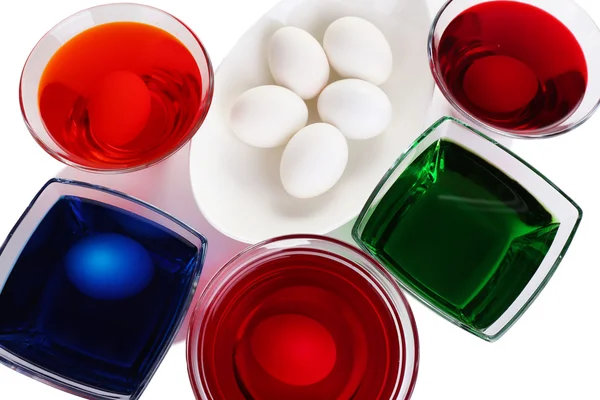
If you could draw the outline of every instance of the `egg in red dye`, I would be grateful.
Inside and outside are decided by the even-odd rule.
[[[465,74],[464,81],[465,94],[472,103],[483,110],[494,113],[508,113],[517,111],[527,106],[535,97],[538,91],[539,83],[536,74],[524,63],[512,57],[501,55],[493,55],[474,61]]]
[[[251,349],[255,359],[262,368],[273,377],[289,385],[304,386],[315,384],[326,378],[333,369],[336,361],[336,347],[333,337],[325,327],[314,319],[298,314],[279,314],[262,321],[254,330],[251,337]]]

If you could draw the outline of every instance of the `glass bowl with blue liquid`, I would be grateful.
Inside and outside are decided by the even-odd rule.
[[[93,400],[133,400],[139,398],[164,357],[183,321],[190,304],[201,273],[207,242],[203,236],[184,224],[154,207],[115,191],[79,182],[52,179],[42,188],[10,233],[0,251],[0,363],[64,391]]]

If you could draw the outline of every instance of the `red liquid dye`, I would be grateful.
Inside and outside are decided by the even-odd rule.
[[[281,254],[252,269],[239,279],[229,283],[224,294],[207,317],[202,353],[198,355],[206,373],[206,384],[214,399],[233,400],[241,399],[276,400],[389,399],[394,394],[401,363],[401,344],[394,321],[385,302],[367,280],[344,265],[323,256],[304,254],[285,255]]]
[[[201,75],[194,57],[180,41],[166,31],[146,24],[130,22],[116,22],[97,26],[82,32],[63,45],[53,56],[44,70],[39,87],[39,106],[42,119],[51,136],[68,155],[69,160],[91,168],[106,169],[127,168],[146,164],[160,158],[187,140],[189,134],[196,129],[206,104],[202,104]]]
[[[447,88],[464,109],[478,119],[497,127],[524,131],[548,127],[559,123],[569,117],[578,107],[584,96],[587,85],[587,66],[584,54],[575,37],[563,23],[545,11],[525,3],[498,0],[482,3],[467,9],[452,21],[443,33],[437,51],[439,67]]]

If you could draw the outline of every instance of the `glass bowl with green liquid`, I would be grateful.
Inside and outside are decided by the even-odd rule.
[[[446,319],[487,341],[496,341],[515,323],[541,291],[553,274],[568,249],[582,218],[582,209],[563,192],[527,163],[494,141],[454,118],[444,117],[423,133],[389,170],[372,194],[353,227],[353,239],[391,272],[406,290]]]

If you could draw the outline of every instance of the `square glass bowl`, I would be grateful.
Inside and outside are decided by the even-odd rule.
[[[444,117],[422,134],[385,175],[367,202],[353,228],[353,239],[391,271],[406,290],[446,319],[487,341],[497,340],[514,324],[544,287],[558,266],[569,246],[580,223],[582,211],[571,199],[532,167],[502,146],[456,119]]]
[[[115,191],[79,182],[51,180],[39,192],[11,232],[0,250],[0,362],[24,374],[70,393],[90,399],[130,400],[139,398],[172,343],[188,309],[200,275],[206,249],[206,241],[200,234],[154,207]]]

